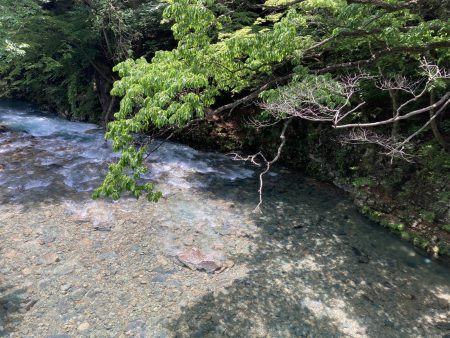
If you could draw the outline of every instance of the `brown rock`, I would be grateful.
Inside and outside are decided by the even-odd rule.
[[[226,269],[230,269],[231,268],[235,265],[234,261],[230,260],[226,260],[222,265],[220,269],[214,272],[216,273],[220,273],[226,270]]]
[[[193,270],[206,271],[204,272],[212,273],[220,269],[223,265],[221,261],[211,256],[206,254],[196,247],[186,249],[178,255],[177,258],[182,264]]]
[[[60,261],[59,256],[55,253],[48,253],[43,256],[43,260],[46,265],[50,265],[52,264]]]

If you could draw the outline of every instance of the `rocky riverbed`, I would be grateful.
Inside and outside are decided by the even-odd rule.
[[[363,218],[342,193],[332,187],[280,169],[266,178],[263,214],[252,213],[258,199],[256,169],[234,162],[222,155],[200,152],[178,144],[164,144],[149,159],[149,178],[155,179],[165,198],[156,204],[125,198],[117,202],[90,200],[90,191],[99,183],[108,161],[115,159],[96,126],[71,123],[33,111],[28,105],[4,101],[0,110],[0,122],[10,130],[0,134],[0,336],[9,337],[444,337],[450,337],[450,270],[415,252],[413,248]]]

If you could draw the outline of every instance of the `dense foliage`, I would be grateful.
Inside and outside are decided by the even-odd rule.
[[[391,95],[393,123],[397,130],[401,103],[416,95],[408,108],[418,110],[432,92],[433,100],[440,103],[439,107],[426,104],[423,112],[432,112],[435,107],[440,109],[426,125],[436,122],[448,103],[448,80],[449,40],[450,26],[448,1],[317,0],[267,1],[249,1],[168,0],[168,6],[164,11],[165,22],[171,22],[173,34],[178,43],[175,49],[168,51],[158,51],[150,62],[143,58],[126,60],[115,67],[121,79],[115,83],[111,94],[122,97],[119,111],[109,126],[107,137],[113,141],[114,150],[123,152],[120,160],[111,166],[103,185],[96,191],[95,196],[106,195],[117,199],[123,191],[129,191],[136,196],[146,191],[150,200],[157,200],[159,196],[150,183],[140,184],[140,176],[146,169],[142,163],[146,150],[136,142],[135,134],[145,132],[152,126],[163,127],[169,125],[182,126],[193,119],[220,114],[233,109],[243,103],[265,100],[270,109],[259,116],[261,123],[272,123],[290,116],[311,119],[305,112],[319,114],[318,120],[331,121],[341,119],[350,125],[380,120],[380,114],[358,104],[363,101],[374,102],[387,91]],[[289,114],[290,102],[269,106],[302,89],[306,92],[294,106],[293,112]],[[333,112],[339,108],[340,115],[325,120],[320,114]],[[380,87],[374,77],[385,79],[391,86]],[[348,74],[360,74],[357,81],[343,80]],[[401,79],[408,79],[415,87],[399,84]],[[424,82],[423,94],[417,96],[415,90]],[[379,143],[388,147],[386,138],[378,137]],[[440,76],[429,75],[436,69],[441,71]],[[228,104],[224,102],[224,96],[229,98]]]
[[[151,55],[156,49],[165,48],[171,39],[166,39],[167,27],[160,25],[162,6],[158,1],[152,0],[135,1],[131,3],[115,0],[101,0],[83,1],[63,0],[57,1],[29,0],[17,2],[7,0],[1,4],[0,28],[0,96],[19,97],[38,103],[45,108],[78,119],[98,121],[102,112],[105,120],[113,107],[109,93],[115,78],[111,69],[115,63],[134,56],[134,53]]]

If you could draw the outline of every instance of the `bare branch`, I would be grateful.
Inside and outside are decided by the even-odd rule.
[[[358,123],[339,125],[333,126],[337,129],[347,128],[351,128],[360,127],[358,128],[372,127],[389,124],[394,123],[392,122],[408,119],[416,115],[428,112],[437,108],[440,107],[442,108],[437,111],[442,112],[445,107],[450,103],[450,90],[438,101],[435,103],[426,107],[414,110],[404,115],[398,116],[388,119],[382,121],[367,123]]]
[[[246,119],[246,125],[253,128],[257,129],[261,129],[271,127],[276,125],[282,121],[286,119],[283,118],[281,119],[276,116],[273,117],[276,118],[272,121],[263,121],[259,120],[254,117],[250,117]]]
[[[409,162],[412,160],[412,156],[405,149],[406,143],[402,143],[395,138],[376,133],[372,130],[361,128],[356,129],[351,130],[340,138],[341,143],[346,144],[373,144],[378,146],[385,150],[382,154],[391,156],[391,159],[395,157],[400,158]]]
[[[355,74],[342,77],[338,81],[323,77],[306,78],[300,82],[291,84],[279,90],[279,96],[272,102],[264,103],[260,105],[276,118],[297,117],[311,121],[330,122],[335,129],[350,129],[347,135],[342,138],[342,143],[370,143],[378,145],[385,150],[384,154],[394,157],[399,157],[409,161],[413,158],[406,150],[409,142],[427,128],[439,115],[443,113],[450,104],[450,91],[444,93],[438,101],[432,101],[428,106],[407,110],[413,103],[417,103],[428,92],[436,80],[442,79],[446,80],[450,79],[450,71],[428,62],[424,59],[420,66],[427,78],[412,80],[401,76],[391,79],[382,79],[364,74]],[[400,105],[395,105],[391,118],[371,122],[343,123],[350,116],[357,118],[356,114],[366,102],[355,102],[355,97],[359,90],[359,82],[364,79],[378,80],[376,85],[379,89],[389,91],[396,90],[405,92],[412,97]],[[427,112],[429,112],[429,117],[419,130],[404,138],[398,138],[396,134],[388,137],[376,133],[370,128],[391,124],[395,124],[399,122]]]
[[[279,117],[284,115],[293,116],[312,121],[332,122],[335,126],[346,117],[356,111],[365,104],[362,102],[355,107],[351,108],[351,100],[354,94],[358,92],[359,81],[363,79],[370,79],[374,77],[364,74],[354,74],[343,77],[340,82],[334,82],[320,78],[316,78],[306,83],[295,84],[280,91],[280,95],[276,101],[259,105],[264,109]],[[324,91],[328,92],[334,96],[336,101],[334,105],[330,105],[330,103],[323,100],[321,96]]]
[[[450,100],[448,100],[435,114],[431,116],[427,122],[419,129],[408,137],[402,142],[398,145],[397,149],[402,147],[412,140],[415,137],[423,131],[440,115],[444,110],[450,102]]]
[[[341,138],[341,143],[356,144],[368,143],[377,145],[386,150],[383,154],[390,156],[392,161],[393,157],[401,158],[409,162],[412,160],[413,156],[407,152],[406,148],[410,141],[429,127],[429,126],[442,112],[450,101],[448,101],[446,105],[444,105],[422,125],[423,126],[403,140],[398,140],[393,137],[388,137],[376,133],[370,130],[363,128],[353,129]]]
[[[279,160],[283,149],[286,143],[286,136],[285,136],[287,128],[292,120],[291,118],[285,120],[280,136],[281,142],[277,150],[275,157],[270,161],[266,159],[266,158],[261,151],[255,154],[244,157],[236,153],[232,153],[234,160],[245,161],[249,162],[259,167],[263,166],[258,159],[261,159],[265,165],[265,169],[260,173],[259,178],[259,187],[258,191],[259,195],[259,202],[253,211],[254,212],[261,212],[261,206],[263,202],[263,196],[264,177],[270,170],[272,165]]]

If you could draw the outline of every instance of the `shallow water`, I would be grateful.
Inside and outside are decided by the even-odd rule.
[[[1,265],[0,334],[14,336],[29,335],[38,337],[65,334],[69,336],[116,337],[204,336],[297,337],[443,337],[450,334],[450,270],[420,255],[408,244],[399,240],[358,214],[345,195],[332,187],[279,168],[265,178],[263,214],[252,213],[258,199],[258,169],[233,160],[221,154],[201,152],[180,144],[165,142],[148,158],[149,173],[145,176],[155,181],[165,196],[157,205],[126,198],[118,202],[90,200],[90,192],[100,183],[109,162],[116,158],[103,136],[103,131],[91,124],[69,122],[38,111],[28,104],[15,101],[0,101],[0,124],[6,125],[10,131],[0,134],[0,231],[2,251]],[[219,261],[234,260],[234,266],[219,274],[211,275],[179,266],[176,257],[184,250],[195,246]]]

